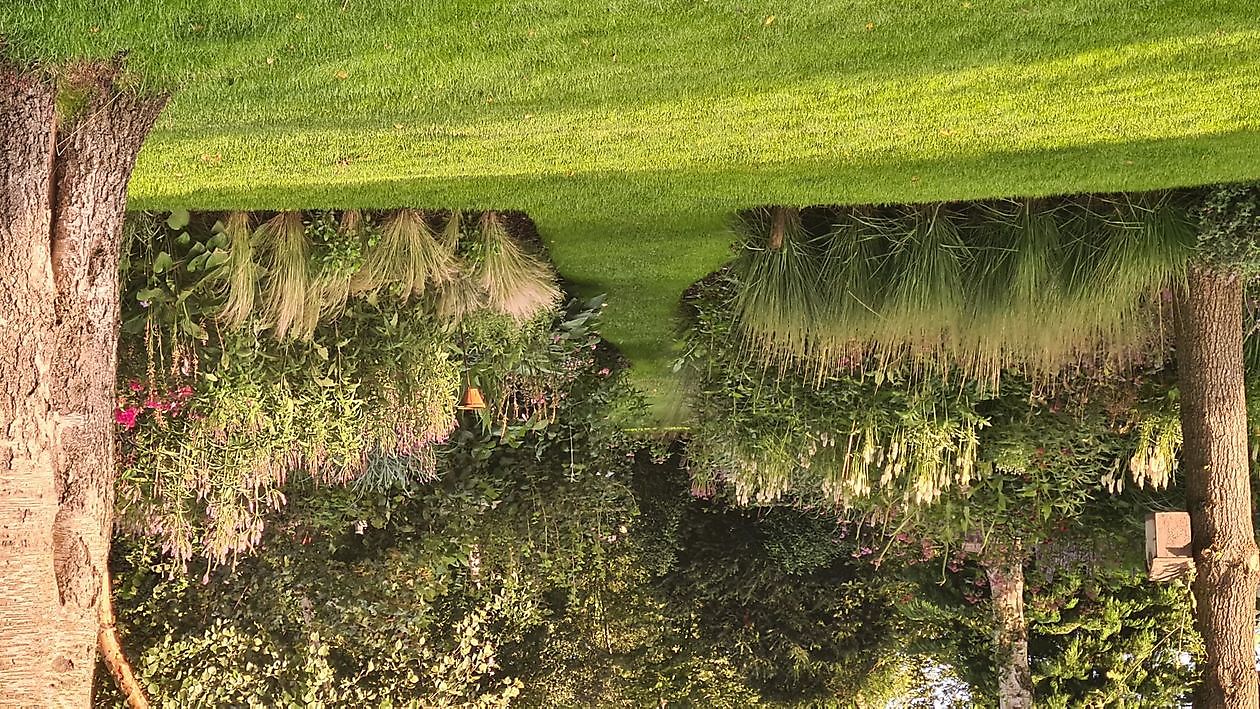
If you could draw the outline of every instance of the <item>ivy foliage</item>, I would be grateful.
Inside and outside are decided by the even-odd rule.
[[[1248,277],[1260,276],[1260,183],[1235,183],[1216,186],[1203,190],[1195,211],[1198,217],[1198,256],[1209,264],[1241,272]]]

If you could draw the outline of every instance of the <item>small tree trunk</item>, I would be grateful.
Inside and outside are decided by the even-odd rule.
[[[1027,709],[1033,706],[1033,691],[1028,652],[1028,629],[1024,609],[1024,583],[1022,555],[1017,548],[1013,555],[987,563],[985,567],[994,611],[994,643],[997,656],[998,691],[1001,709]]]
[[[98,646],[103,662],[113,677],[118,688],[130,709],[149,709],[149,704],[142,687],[136,678],[133,669],[122,648],[116,628],[116,618],[113,610],[111,592],[102,593],[99,610],[100,624],[98,639]],[[109,572],[106,568],[105,577],[105,588],[111,588]]]
[[[797,217],[798,210],[788,207],[776,206],[771,208],[771,228],[768,243],[769,249],[773,251],[781,250],[785,244],[785,239],[788,223]]]
[[[112,522],[114,467],[114,398],[118,320],[118,261],[128,181],[141,144],[165,101],[161,98],[144,98],[113,89],[117,66],[82,66],[68,78],[89,96],[77,121],[60,127],[54,118],[54,88],[47,81],[0,63],[0,172],[5,177],[0,192],[0,575],[0,706],[89,706],[95,668],[101,595],[108,592],[105,575]]]
[[[1196,572],[1193,589],[1197,607],[1197,624],[1205,642],[1206,655],[1196,706],[1255,709],[1260,702],[1255,667],[1256,588],[1260,577],[1260,561],[1253,531],[1243,360],[1243,285],[1238,275],[1205,267],[1193,267],[1176,300],[1177,354],[1183,445]]]

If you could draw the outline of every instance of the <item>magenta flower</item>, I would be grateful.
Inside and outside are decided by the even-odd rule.
[[[125,429],[130,430],[136,426],[137,417],[140,412],[139,408],[134,406],[115,411],[115,418],[116,424],[123,426]]]
[[[138,392],[144,390],[144,385],[140,382],[136,380],[132,380],[128,382],[128,389],[133,392]]]

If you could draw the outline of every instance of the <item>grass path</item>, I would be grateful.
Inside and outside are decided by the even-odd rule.
[[[732,210],[756,204],[906,201],[1165,187],[1260,177],[1260,13],[1238,0],[907,0],[605,0],[601,2],[442,0],[419,4],[397,0],[10,0],[0,5],[0,31],[12,57],[55,63],[74,57],[106,57],[125,48],[138,82],[178,91],[143,152],[131,189],[134,207],[228,208],[444,206],[518,208],[533,214],[565,277],[610,295],[608,334],[635,360],[643,383],[667,395],[673,311],[681,290],[727,257],[723,220]]]

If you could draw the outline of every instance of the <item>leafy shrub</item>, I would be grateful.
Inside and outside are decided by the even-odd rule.
[[[1201,200],[1195,210],[1199,222],[1198,255],[1207,262],[1226,268],[1239,270],[1249,277],[1260,275],[1260,183],[1220,185],[1203,190]]]
[[[483,424],[497,426],[501,437],[546,429],[579,376],[607,376],[611,369],[595,367],[598,338],[591,329],[601,304],[536,310],[528,322],[480,307],[453,324],[436,317],[431,290],[450,285],[443,265],[456,258],[453,245],[437,241],[423,213],[405,210],[387,218],[382,230],[361,213],[280,213],[250,234],[252,216],[174,213],[165,219],[135,214],[129,226],[134,235],[124,263],[124,314],[119,391],[120,519],[129,530],[155,536],[180,563],[201,555],[217,565],[235,559],[259,544],[266,516],[286,504],[285,485],[294,477],[321,485],[355,483],[361,490],[422,482],[434,476],[438,450],[456,427],[455,407],[461,383],[482,385],[491,404]],[[389,264],[401,249],[413,259],[417,241],[425,243],[424,263]],[[371,274],[369,289],[356,275]],[[500,224],[498,240],[511,239]]]

